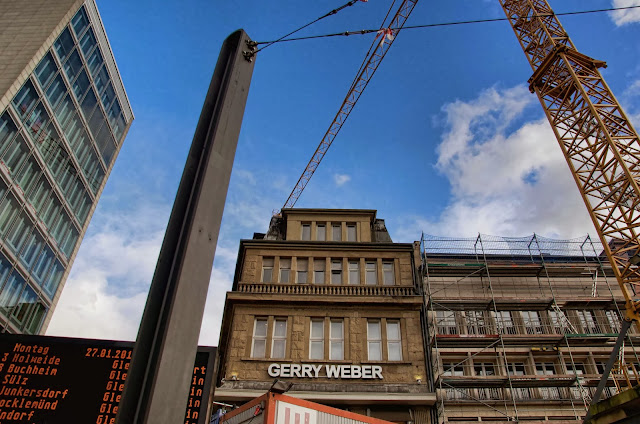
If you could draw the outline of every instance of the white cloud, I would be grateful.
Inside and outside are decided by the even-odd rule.
[[[610,16],[613,21],[617,26],[621,26],[637,22],[640,22],[640,7],[635,9],[618,10],[610,12]],[[640,0],[612,0],[612,6],[617,8],[619,7],[640,6]]]
[[[337,174],[337,173],[333,175],[333,176],[336,186],[340,187],[342,186],[351,180],[351,176],[350,176],[346,174]]]
[[[635,81],[624,91],[623,95],[627,97],[631,97],[640,96],[640,79]]]
[[[75,261],[46,334],[65,336],[133,340],[137,333],[138,325],[146,299],[149,283],[153,274],[168,215],[168,206],[140,204],[130,209],[110,214],[98,213],[94,216],[91,229],[85,238]]]
[[[103,198],[77,256],[48,330],[47,335],[124,340],[135,340],[169,215],[171,205],[158,200],[154,202],[142,199],[159,197],[150,195],[142,197],[138,194],[144,189],[134,184],[121,184],[115,194]],[[199,343],[207,345],[217,345],[226,291],[231,289],[236,264],[239,239],[250,237],[257,227],[266,230],[271,216],[271,208],[282,200],[282,192],[272,185],[258,187],[255,181],[276,181],[281,177],[276,175],[270,180],[246,170],[234,169],[212,270]]]
[[[503,90],[492,88],[484,91],[475,99],[466,102],[458,100],[443,107],[447,128],[438,147],[437,169],[445,175],[451,184],[452,196],[447,206],[437,218],[412,217],[405,220],[404,228],[399,235],[404,238],[421,230],[434,235],[472,236],[478,232],[497,235],[514,236],[536,233],[551,237],[574,237],[594,231],[590,220],[557,142],[546,120],[541,119],[525,123],[512,130],[529,104],[536,102],[535,97],[529,93],[523,85]]]

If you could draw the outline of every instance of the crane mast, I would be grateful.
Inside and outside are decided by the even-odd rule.
[[[558,141],[612,266],[626,303],[626,321],[635,321],[637,326],[640,315],[640,301],[638,293],[640,289],[640,188],[640,143],[638,135],[599,71],[606,63],[579,53],[553,12],[546,0],[499,0],[533,70],[533,74],[529,80],[530,90],[536,93]]]

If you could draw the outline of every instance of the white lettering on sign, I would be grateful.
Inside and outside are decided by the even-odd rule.
[[[324,377],[329,378],[352,379],[383,379],[382,370],[382,366],[372,365],[325,365],[299,364],[285,364],[271,363],[268,368],[268,372],[269,376],[275,378],[280,377],[287,378],[317,378]],[[324,374],[320,372],[324,370]]]

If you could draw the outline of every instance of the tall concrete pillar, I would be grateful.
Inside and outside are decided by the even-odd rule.
[[[248,36],[242,29],[229,36],[223,44],[214,72],[186,162],[159,256],[139,330],[116,422],[120,424],[176,424],[183,423],[208,288],[229,182],[254,64],[243,56],[243,52],[248,50]]]

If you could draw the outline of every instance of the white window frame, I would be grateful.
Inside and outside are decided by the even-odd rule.
[[[329,350],[329,360],[344,360],[344,351],[345,347],[344,338],[344,319],[330,319]],[[334,347],[336,343],[340,343],[341,346],[340,351],[340,357],[334,357]],[[341,334],[338,336],[335,335],[333,330],[334,328],[334,324],[340,324]]]
[[[593,310],[577,310],[576,313],[579,319],[583,332],[587,334],[597,334],[601,332],[597,319]]]
[[[563,320],[564,316],[564,312],[555,310],[548,310],[548,314],[551,325],[551,333],[564,334],[565,330],[565,326]]]
[[[605,315],[607,319],[610,328],[613,333],[619,333],[620,329],[621,320],[620,315],[617,310],[605,310]]]
[[[526,366],[524,362],[508,362],[507,365],[507,371],[509,376],[520,376],[527,375],[527,373]],[[522,371],[521,371],[517,369],[521,366],[522,367]]]
[[[375,261],[370,261],[370,260],[365,262],[365,285],[377,285],[377,262]],[[371,281],[370,277],[373,276],[373,282],[369,282]]]
[[[439,334],[444,334],[448,335],[459,334],[460,332],[457,325],[456,315],[454,311],[448,310],[436,310],[436,328]]]
[[[261,282],[266,283],[272,283],[274,279],[273,273],[274,263],[274,258],[272,257],[263,257],[262,262],[262,269]],[[267,282],[265,279],[265,271],[269,271],[270,275],[269,279]]]
[[[530,310],[528,311],[521,311],[522,320],[523,318],[524,329],[527,334],[543,334],[544,332],[541,316],[539,312],[540,311]]]
[[[443,362],[443,375],[448,376],[464,376],[464,367],[461,363],[457,362]]]
[[[401,324],[399,319],[386,319],[386,331],[387,341],[386,339],[387,349],[388,361],[403,361],[402,342]],[[391,332],[389,331],[390,325],[397,325],[397,338],[391,338],[390,335]],[[398,346],[399,358],[392,358],[391,352],[393,351],[392,346]]]
[[[310,322],[309,345],[309,360],[324,360],[324,319],[311,319]],[[321,357],[313,357],[313,351],[312,347],[314,342],[318,343],[322,346],[321,353]],[[320,323],[322,330],[322,334],[318,336],[319,335],[314,336],[313,331],[314,323]]]
[[[383,361],[383,355],[382,346],[383,342],[382,337],[382,327],[380,319],[367,319],[367,357],[369,361]],[[372,358],[372,352],[371,345],[379,345],[379,358]],[[372,325],[377,325],[379,334],[378,338],[373,338],[375,337],[371,334],[370,327]]]
[[[474,362],[474,374],[477,376],[485,376],[483,377],[491,376],[495,376],[496,374],[496,367],[494,363],[492,362]],[[490,373],[486,372],[490,369]]]
[[[383,261],[382,263],[383,275],[383,285],[395,285],[395,271],[394,262],[392,261]]]
[[[291,258],[280,258],[279,265],[279,282],[282,283],[287,284],[291,282]],[[284,276],[286,275],[286,282],[284,277]]]
[[[276,359],[282,359],[286,358],[287,338],[287,318],[275,318],[273,322],[272,338],[271,349],[271,358]],[[283,356],[277,356],[274,354],[275,348],[277,342],[284,342],[283,351]],[[278,323],[284,323],[284,335],[276,335],[276,331],[278,327]]]
[[[309,258],[297,258],[296,284],[305,284],[309,283],[309,275],[308,271],[309,263]],[[301,275],[304,275],[304,281],[301,282]]]
[[[324,258],[317,258],[319,259],[314,259],[313,264],[314,268],[313,275],[313,284],[321,284],[319,285],[325,284],[325,282],[326,262]],[[318,281],[319,280],[318,275],[318,273],[321,273],[322,278]]]
[[[330,284],[339,285],[343,284],[342,283],[342,260],[340,259],[336,259],[331,261],[331,273]]]
[[[513,315],[511,311],[497,311],[497,314],[494,314],[496,321],[496,326],[500,334],[515,334],[517,333],[513,318]]]
[[[251,358],[266,358],[267,349],[268,329],[268,318],[264,317],[256,317],[254,320],[254,326],[252,335]],[[264,341],[264,352],[262,356],[256,356],[255,348],[256,346],[256,341]],[[260,335],[260,336],[256,335],[256,331],[258,328],[258,322],[264,322],[265,326],[265,332],[264,336]]]
[[[348,284],[353,284],[357,285],[360,284],[360,280],[359,261],[355,260],[357,261],[349,261],[348,264]]]

